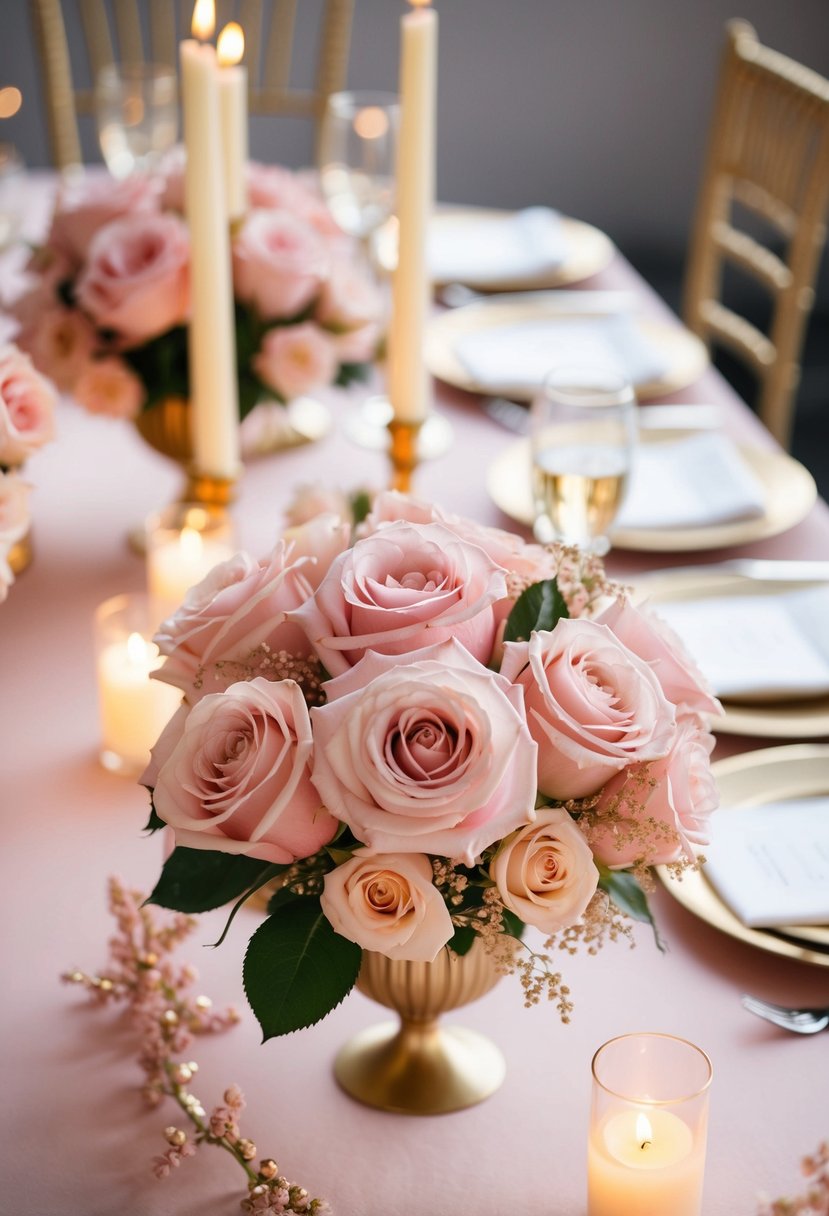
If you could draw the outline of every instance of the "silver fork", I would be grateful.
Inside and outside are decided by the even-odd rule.
[[[784,1029],[801,1034],[814,1034],[829,1027],[829,1008],[790,1008],[769,1003],[745,993],[741,999],[743,1006],[752,1013]]]

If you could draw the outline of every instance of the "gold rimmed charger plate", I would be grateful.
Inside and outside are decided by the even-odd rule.
[[[484,386],[469,373],[455,353],[458,341],[471,334],[525,322],[565,320],[571,322],[575,315],[586,322],[593,315],[582,311],[566,312],[559,299],[552,303],[545,303],[543,299],[531,300],[480,300],[439,314],[431,319],[425,336],[424,353],[426,364],[433,375],[447,383],[473,393],[495,393],[528,402],[535,391],[525,385],[513,385],[506,381],[501,384]],[[690,385],[702,375],[708,364],[708,354],[701,340],[678,323],[658,321],[633,316],[634,321],[644,338],[664,355],[668,370],[660,377],[634,383],[634,389],[639,400],[655,399]]]
[[[817,738],[829,735],[829,695],[796,700],[752,702],[737,702],[720,697],[725,713],[712,720],[712,728],[715,732],[764,738],[791,739]],[[633,580],[637,602],[646,601],[658,612],[660,602],[698,600],[708,596],[747,595],[769,596],[790,593],[795,587],[804,587],[802,583],[773,583],[743,578],[724,572],[696,573],[692,566],[686,570],[652,574],[637,581],[634,575]]]
[[[746,544],[777,535],[799,523],[811,509],[817,497],[816,485],[810,473],[800,463],[781,451],[739,446],[740,454],[762,485],[765,492],[765,513],[757,518],[690,528],[611,528],[610,537],[613,547],[637,551],[674,552],[704,550]],[[499,509],[511,518],[528,526],[533,524],[533,507],[530,476],[530,444],[527,438],[506,447],[487,470],[486,484],[489,495]],[[690,432],[661,432],[642,432],[640,442],[649,444],[676,440]]]
[[[715,762],[712,768],[720,793],[722,806],[715,814],[728,814],[731,809],[829,793],[829,745],[802,744],[753,751]],[[776,931],[750,928],[744,925],[723,901],[705,875],[705,869],[685,873],[680,880],[673,877],[667,867],[659,866],[657,872],[667,891],[684,907],[705,922],[732,937],[769,952],[820,966],[829,966],[829,926],[785,926]]]

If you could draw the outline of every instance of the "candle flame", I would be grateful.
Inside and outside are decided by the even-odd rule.
[[[353,121],[353,127],[355,132],[360,138],[368,140],[379,139],[387,133],[389,126],[389,118],[382,108],[375,106],[369,106],[359,110]]]
[[[241,26],[235,22],[231,22],[223,27],[217,42],[217,53],[220,66],[234,66],[242,60],[245,49],[245,43],[244,32]]]
[[[182,530],[180,536],[180,550],[182,558],[189,563],[198,561],[201,556],[202,550],[202,538],[199,532],[194,528],[185,526]]]
[[[139,632],[132,632],[128,637],[126,645],[127,660],[130,665],[137,668],[139,667],[143,668],[148,666],[150,657],[149,650],[149,645]]]
[[[215,27],[215,0],[196,0],[191,26],[192,35],[202,41],[209,39],[213,34]]]
[[[429,7],[431,3],[431,0],[409,0],[409,3],[415,8],[425,7]]]
[[[643,1113],[637,1115],[635,1127],[636,1138],[639,1143],[640,1149],[644,1151],[652,1144],[652,1137],[653,1133],[650,1121]]]

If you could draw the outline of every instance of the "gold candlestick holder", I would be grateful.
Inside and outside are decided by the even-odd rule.
[[[410,493],[413,473],[420,461],[419,440],[422,425],[421,421],[404,421],[393,418],[387,423],[390,436],[389,455],[392,467],[391,489],[404,493]]]
[[[217,476],[203,473],[192,467],[187,470],[187,481],[181,497],[182,502],[196,503],[213,512],[224,511],[235,501],[237,478]]]

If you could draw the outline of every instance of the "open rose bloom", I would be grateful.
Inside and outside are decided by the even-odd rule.
[[[557,546],[544,548],[398,495],[381,494],[354,535],[342,496],[305,489],[303,505],[270,556],[260,562],[243,553],[216,568],[160,628],[156,639],[166,660],[156,676],[182,690],[183,702],[156,745],[143,781],[153,792],[152,827],[169,826],[176,840],[152,899],[191,912],[246,898],[267,882],[276,891],[245,955],[245,988],[267,1035],[315,1022],[341,1000],[356,979],[363,950],[418,963],[433,961],[444,947],[463,955],[477,939],[503,959],[513,955],[524,928],[594,938],[630,904],[630,887],[656,863],[693,864],[716,800],[705,715],[718,707],[695,668],[660,621],[617,594],[594,559]],[[299,955],[318,978],[292,1000],[271,995]],[[553,980],[547,956],[531,950],[529,965]]]

